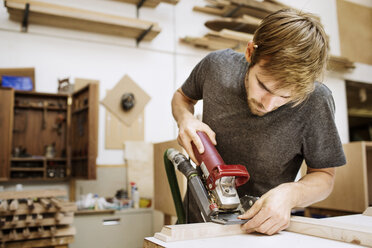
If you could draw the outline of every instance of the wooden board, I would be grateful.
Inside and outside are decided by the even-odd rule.
[[[147,0],[143,2],[143,7],[147,7],[154,8],[158,6],[161,2],[170,4],[175,5],[180,1],[178,0]],[[129,3],[137,5],[140,1],[141,0],[114,0],[117,1],[127,3]]]
[[[367,64],[372,65],[372,51],[371,47],[372,41],[372,8],[356,4],[349,1],[341,0],[337,0],[337,8],[338,22],[340,46],[341,51],[341,55],[353,61]]]
[[[368,197],[367,163],[366,151],[366,147],[372,147],[372,143],[362,142],[351,142],[353,143],[344,144],[343,146],[346,158],[347,158],[347,164],[343,166],[336,168],[336,177],[334,187],[332,193],[323,201],[314,204],[310,207],[319,208],[332,209],[345,211],[349,211],[357,213],[361,213],[369,206]]]
[[[0,88],[0,105],[4,107],[0,107],[0,137],[2,137],[0,140],[0,180],[5,181],[9,179],[9,172],[12,140],[13,118],[14,93],[14,90],[9,88]]]
[[[241,18],[225,18],[207,21],[205,24],[205,26],[212,30],[216,31],[220,31],[224,29],[226,29],[236,31],[253,34],[261,21],[261,19],[245,15]]]
[[[372,217],[372,207],[370,207],[366,209],[363,213],[363,215],[370,216]]]
[[[0,212],[0,217],[7,216],[21,215],[34,214],[50,213],[63,212],[73,212],[77,211],[77,207],[75,203],[73,202],[62,202],[61,204],[62,208],[57,208],[53,206],[47,209],[44,207],[39,203],[34,203],[34,207],[31,211],[28,207],[26,203],[20,203],[17,210],[13,211],[8,210]]]
[[[0,192],[0,199],[18,199],[37,198],[46,198],[53,197],[66,196],[67,194],[66,190],[61,190],[56,189],[52,190],[42,190],[22,191],[8,191]]]
[[[30,77],[32,81],[33,87],[32,91],[35,91],[35,86],[36,88],[35,81],[35,69],[33,68],[0,68],[0,86],[2,82],[2,77],[3,75],[10,76],[15,76]]]
[[[56,226],[56,231],[57,232],[53,233],[49,230],[45,230],[41,233],[37,231],[32,231],[27,238],[28,239],[36,239],[53,237],[70,236],[71,236],[76,234],[76,230],[75,228],[70,226],[68,227],[60,227]],[[11,237],[9,233],[8,235],[3,234],[2,241],[3,242],[15,241],[22,240],[24,239],[23,235],[19,234],[15,237]]]
[[[125,141],[125,158],[128,164],[127,171],[128,186],[127,187],[128,191],[130,191],[130,182],[135,182],[138,188],[139,193],[140,197],[143,197],[153,199],[154,195],[154,177],[153,154],[153,144],[149,143],[137,141]]]
[[[74,81],[74,90],[75,92],[85,87],[89,84],[95,84],[99,85],[100,80],[91,79],[79,78],[75,78]]]
[[[303,217],[292,216],[290,226],[285,230],[292,232],[308,235],[345,242],[369,246],[372,246],[372,226],[362,226],[349,224],[345,224],[325,219],[315,219]],[[168,242],[206,238],[226,236],[244,234],[239,225],[222,225],[214,223],[200,223],[196,224],[192,224],[165,226],[160,233],[155,233],[154,237],[164,242]],[[366,216],[365,218],[371,218]]]
[[[109,111],[106,111],[105,122],[105,149],[123,149],[124,141],[144,141],[144,112],[142,112],[136,120],[129,126],[126,125],[122,122],[113,114]]]
[[[63,237],[58,237],[41,239],[31,240],[27,240],[6,243],[6,247],[9,248],[22,248],[39,247],[37,248],[46,247],[52,247],[65,248],[65,246],[63,246],[74,242],[74,237],[72,236],[65,236]]]
[[[315,219],[303,217],[295,216],[291,218],[291,225],[285,230],[288,231],[293,232],[324,238],[350,243],[367,246],[372,246],[372,226],[366,226],[338,223],[340,222],[332,222],[332,220],[322,219]]]
[[[56,220],[56,218],[44,218],[39,221],[37,221],[34,219],[32,223],[28,223],[24,220],[19,220],[15,223],[11,222],[13,221],[8,221],[4,223],[1,227],[2,230],[7,229],[21,228],[30,227],[49,226],[62,225],[66,225],[73,224],[74,216],[72,212],[70,213],[65,213],[63,217],[59,220]]]
[[[59,5],[29,0],[7,0],[5,3],[11,20],[21,22],[23,19],[23,15],[26,3],[30,3],[29,22],[31,24],[36,24],[86,31],[132,38],[137,38],[152,25],[152,28],[150,32],[146,34],[142,40],[149,41],[156,37],[161,30],[157,23],[119,16],[111,15],[103,13],[80,9]]]
[[[170,141],[168,141],[154,144],[154,195],[154,209],[162,212],[167,215],[173,216],[177,216],[176,211],[174,205],[173,198],[170,189],[165,169],[163,156],[165,151],[170,148],[174,148],[180,151],[183,151],[182,147],[178,143],[175,139]],[[179,187],[181,192],[181,197],[185,195],[186,191],[187,183],[186,177],[180,172],[176,169],[176,174],[178,182]]]
[[[150,100],[150,96],[141,88],[127,75],[125,75],[106,96],[101,102],[106,108],[108,110],[124,123],[128,126],[132,125],[139,117],[143,111],[146,105]],[[124,111],[121,106],[121,98],[124,93],[133,93],[135,100],[135,104],[133,108],[128,111]]]

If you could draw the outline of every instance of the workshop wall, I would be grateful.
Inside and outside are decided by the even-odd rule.
[[[154,9],[146,8],[140,8],[140,19],[158,22],[162,29],[161,33],[151,42],[143,42],[137,48],[134,39],[107,36],[77,31],[60,29],[35,25],[30,25],[27,33],[20,33],[20,24],[8,20],[8,15],[4,6],[0,4],[0,67],[35,67],[36,73],[36,91],[56,93],[57,89],[57,79],[69,76],[72,82],[74,78],[87,78],[100,80],[100,101],[104,98],[107,90],[113,88],[123,75],[127,74],[150,95],[151,99],[145,109],[145,142],[159,142],[176,138],[177,134],[177,127],[172,117],[170,103],[173,92],[181,85],[198,61],[206,55],[208,51],[181,44],[178,39],[187,35],[192,36],[203,36],[208,30],[202,24],[206,21],[217,17],[192,11],[192,7],[196,5],[205,5],[204,0],[181,0],[176,6],[161,4]],[[357,69],[352,73],[343,75],[334,73],[326,73],[325,83],[333,92],[336,105],[336,122],[343,143],[348,142],[347,110],[344,78],[371,83],[372,73],[369,66],[357,63]],[[327,33],[330,37],[332,55],[340,55],[340,44],[338,36],[336,1],[308,0],[283,0],[282,2],[293,7],[318,14],[321,18]],[[64,0],[63,4],[130,17],[136,17],[136,10],[134,5],[105,0]],[[99,111],[99,136],[97,164],[106,165],[119,165],[123,163],[124,154],[122,150],[111,150],[105,149],[105,108],[100,104]],[[196,112],[201,114],[201,104],[197,105]],[[364,4],[368,1],[354,0],[352,1]],[[49,0],[50,2],[61,3],[61,1]]]

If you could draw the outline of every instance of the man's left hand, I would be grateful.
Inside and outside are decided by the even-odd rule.
[[[258,200],[255,203],[249,210],[239,217],[241,219],[251,219],[243,225],[242,224],[242,229],[246,231],[247,233],[256,232],[272,235],[288,227],[290,222],[291,210],[294,206],[292,202],[291,195],[292,195],[291,188],[291,183],[285,183],[269,191],[265,194]]]

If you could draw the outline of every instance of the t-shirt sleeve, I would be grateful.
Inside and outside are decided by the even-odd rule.
[[[189,76],[181,87],[182,90],[185,95],[190,98],[194,100],[201,100],[203,97],[203,86],[206,78],[210,70],[211,65],[210,61],[211,59],[212,53],[208,55],[199,62],[194,68]]]
[[[303,138],[303,154],[307,165],[312,168],[324,168],[340,166],[345,164],[346,160],[342,145],[334,119],[335,107],[334,101],[331,92],[324,86],[327,90],[327,92],[313,97],[312,105],[312,110],[308,117],[305,129],[305,134]]]

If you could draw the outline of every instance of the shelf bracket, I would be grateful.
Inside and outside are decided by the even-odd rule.
[[[233,15],[244,5],[240,4],[238,5],[230,11],[228,12],[224,15],[222,16],[225,17],[232,17],[232,15]]]
[[[154,25],[152,24],[149,28],[145,30],[137,37],[136,42],[136,43],[137,48],[139,44],[144,38],[152,29]]]
[[[28,26],[29,12],[30,4],[28,3],[26,3],[23,17],[22,26],[22,32],[27,32]]]
[[[147,0],[139,0],[139,1],[136,6],[136,17],[139,18],[139,10],[143,5],[146,1]]]

